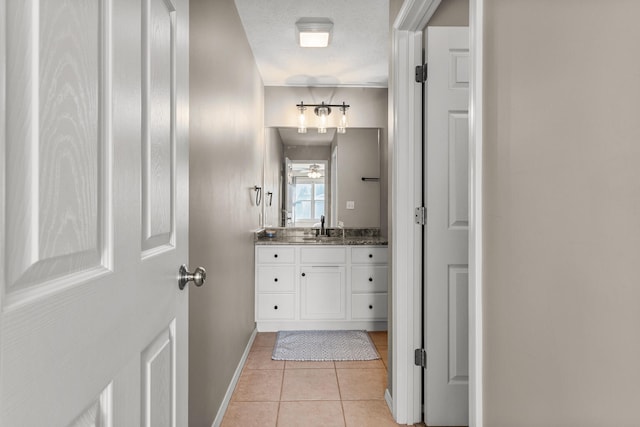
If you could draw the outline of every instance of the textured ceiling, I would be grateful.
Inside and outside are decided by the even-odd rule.
[[[389,36],[389,4],[387,0],[235,0],[250,45],[265,86],[342,86],[387,87],[388,77]],[[295,23],[301,17],[325,17],[331,19],[334,24],[331,42],[328,48],[302,48],[297,45]]]

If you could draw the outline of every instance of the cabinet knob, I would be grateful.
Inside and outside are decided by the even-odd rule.
[[[373,309],[373,305],[369,305],[369,309]]]
[[[372,282],[373,280],[373,279],[371,276],[368,280],[370,281],[368,282]]]
[[[301,274],[303,278],[304,276],[305,278],[306,274],[304,272]]]
[[[278,282],[278,278],[274,278],[274,282]]]
[[[369,254],[369,258],[373,258],[373,255],[371,254]]]
[[[274,309],[277,310],[278,308],[277,304],[276,306],[275,304]]]
[[[274,254],[274,258],[277,258],[278,256],[278,254]]]

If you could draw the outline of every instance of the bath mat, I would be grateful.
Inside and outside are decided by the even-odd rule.
[[[358,330],[313,330],[311,331],[278,331],[276,338],[276,343],[273,351],[272,360],[303,361],[341,361],[374,360],[380,358],[367,332]]]

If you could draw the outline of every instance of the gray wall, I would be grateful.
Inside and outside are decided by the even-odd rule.
[[[640,426],[640,375],[640,281],[638,271],[640,252],[640,58],[638,51],[640,2],[633,0],[583,1],[485,0],[484,221],[484,410],[486,427],[537,426]]]
[[[429,21],[428,26],[469,26],[469,0],[442,0],[436,11]]]
[[[349,129],[346,134],[338,135],[338,195],[337,200],[338,206],[338,220],[343,222],[345,227],[380,227],[380,182],[362,182],[361,177],[369,177],[380,178],[379,129]],[[355,210],[346,209],[346,201],[355,201]]]
[[[331,152],[330,153],[331,147],[327,145],[328,146],[284,146],[284,155],[291,160],[325,160],[330,162]]]
[[[252,230],[258,227],[261,209],[253,204],[253,192],[249,189],[263,180],[263,86],[233,0],[192,0],[190,4],[190,216],[190,267],[201,265],[208,270],[208,280],[204,288],[190,288],[190,332],[189,425],[193,427],[210,427],[254,327],[254,251]]]
[[[283,147],[282,140],[278,131],[276,128],[265,128],[265,134],[264,167],[264,190],[265,194],[264,215],[263,225],[276,227],[280,225],[280,215],[282,207],[283,187],[281,178],[283,171]],[[268,204],[268,199],[267,192],[273,192],[271,207]]]

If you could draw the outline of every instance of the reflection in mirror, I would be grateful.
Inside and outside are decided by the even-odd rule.
[[[314,128],[303,134],[299,134],[296,128],[267,128],[265,132],[265,189],[274,193],[271,206],[264,206],[263,225],[274,227],[312,227],[320,222],[320,218],[324,215],[326,226],[334,227],[380,228],[381,199],[386,200],[386,195],[381,195],[380,176],[380,128],[349,128],[346,134],[337,134],[335,128],[329,128],[325,134],[319,134]]]
[[[329,199],[325,200],[325,191],[327,179],[327,162],[318,160],[305,161],[291,160],[285,157],[287,189],[285,196],[285,202],[283,212],[285,216],[285,226],[310,227],[320,223],[323,216],[328,220],[325,210],[329,204]]]

